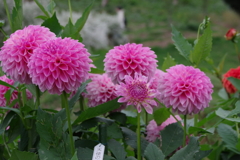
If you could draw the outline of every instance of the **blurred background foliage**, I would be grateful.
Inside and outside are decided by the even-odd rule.
[[[113,46],[129,42],[134,43],[140,43],[144,46],[152,48],[158,56],[158,63],[160,70],[164,59],[169,54],[175,59],[177,63],[181,64],[189,65],[187,61],[179,55],[172,43],[171,36],[171,25],[174,25],[192,44],[197,35],[198,26],[207,15],[211,18],[213,34],[213,46],[211,56],[214,61],[214,66],[218,65],[224,55],[227,54],[227,56],[223,70],[223,74],[231,68],[235,68],[239,65],[233,44],[229,41],[225,40],[224,36],[228,29],[233,28],[240,29],[240,19],[237,13],[229,7],[233,5],[236,10],[237,1],[231,0],[203,0],[199,1],[185,0],[106,0],[104,5],[104,0],[96,0],[91,14],[81,34],[85,40],[85,44],[88,48],[90,53],[97,56],[92,57],[94,63],[99,69],[103,69],[103,60],[106,54]],[[42,14],[32,0],[25,0],[23,6],[24,18],[25,16],[24,25],[35,24],[41,24],[42,20],[33,18]],[[214,96],[210,110],[214,110],[217,105],[218,97],[217,93],[222,86],[221,82],[217,78],[211,74],[212,67],[206,63],[202,63],[199,67],[209,75],[215,87]],[[69,8],[66,0],[55,0],[58,20],[62,25],[66,25],[69,15]],[[72,8],[74,12],[73,17],[80,17],[83,11],[92,1],[90,0],[71,0]],[[126,26],[122,28],[116,25],[117,13],[117,7],[124,9],[125,21]],[[44,102],[46,107],[56,106],[60,100],[44,93]],[[0,1],[0,19],[5,20],[4,30],[9,34],[8,24],[2,1]],[[2,33],[0,33],[0,47],[4,39]],[[40,0],[45,7],[49,2],[44,0]],[[9,6],[13,6],[13,0],[8,0]],[[122,41],[117,40],[122,39]]]

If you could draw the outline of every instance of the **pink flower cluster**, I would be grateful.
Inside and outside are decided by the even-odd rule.
[[[169,117],[169,118],[160,125],[158,126],[156,122],[154,121],[156,120],[151,120],[147,126],[146,128],[146,132],[147,136],[146,135],[146,140],[150,142],[156,142],[154,141],[158,138],[160,138],[160,131],[161,131],[167,126],[170,124],[177,122],[175,118],[172,116]],[[175,117],[180,121],[181,121],[181,117],[177,115]]]
[[[11,88],[3,85],[0,85],[0,107],[4,107],[4,106],[8,105],[7,102],[6,98],[5,97],[5,93]],[[1,75],[0,80],[5,82],[11,85],[15,84],[13,83],[15,82],[11,79],[10,79],[5,75],[3,76],[2,77]],[[8,103],[10,103],[14,100],[18,98],[18,91],[14,90],[11,95],[10,100],[10,102]],[[32,94],[27,90],[26,92],[27,94],[27,98],[30,99],[32,98]],[[18,108],[19,104],[18,106],[18,103],[13,106],[14,108]]]
[[[159,99],[166,107],[172,107],[173,111],[183,115],[195,113],[194,114],[199,112],[205,108],[209,106],[209,103],[212,98],[211,95],[213,91],[213,86],[209,78],[205,74],[205,73],[191,66],[177,65],[167,69],[167,74],[165,74],[163,79],[160,81],[161,85],[159,85],[159,90],[160,94]]]
[[[84,97],[88,98],[88,106],[90,107],[94,107],[98,105],[102,104],[106,102],[114,99],[117,98],[116,89],[116,85],[112,83],[111,79],[106,75],[108,74],[105,74],[101,75],[94,75],[90,76],[92,81],[87,85],[86,89],[87,93],[84,93]]]
[[[89,58],[90,54],[84,47],[84,45],[76,40],[68,38],[56,38],[55,34],[51,32],[48,28],[36,25],[31,25],[21,30],[16,31],[15,33],[11,34],[10,38],[4,42],[4,46],[1,48],[0,55],[1,66],[4,72],[14,80],[23,83],[28,84],[32,83],[38,85],[41,91],[47,90],[53,94],[60,94],[64,91],[68,93],[76,91],[79,86],[87,79],[90,68],[94,66],[90,63],[93,61]]]

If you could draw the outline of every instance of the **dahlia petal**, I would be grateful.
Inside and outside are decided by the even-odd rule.
[[[142,104],[145,109],[147,113],[152,114],[153,112],[153,108],[147,103],[142,103]]]

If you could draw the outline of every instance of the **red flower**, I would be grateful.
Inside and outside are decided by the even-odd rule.
[[[236,36],[237,32],[236,29],[232,28],[230,29],[229,29],[225,36],[226,39],[229,40],[233,40]]]
[[[240,79],[240,65],[239,67],[235,69],[235,68],[230,69],[228,72],[223,75],[223,79],[222,82],[223,80],[223,85],[227,92],[230,93],[235,93],[237,90],[231,83],[227,78],[230,77],[232,77]]]

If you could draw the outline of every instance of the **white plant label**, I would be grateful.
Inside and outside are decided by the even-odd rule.
[[[92,160],[103,160],[105,147],[103,144],[100,143],[94,147],[94,150]]]

